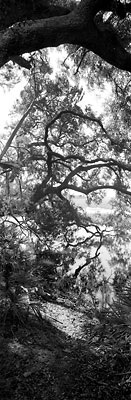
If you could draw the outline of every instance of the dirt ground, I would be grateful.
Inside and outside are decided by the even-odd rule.
[[[10,313],[0,326],[0,400],[104,400],[109,400],[113,398],[115,400],[125,400],[130,398],[129,362],[130,358],[128,351],[121,354],[122,349],[113,356],[109,349],[108,353],[99,352],[99,348],[91,347],[88,341],[89,330],[86,334],[83,328],[86,319],[86,315],[80,311],[73,310],[69,307],[51,303],[41,303],[33,309],[25,321],[22,314],[17,315],[18,317],[17,322],[11,323],[11,317]],[[89,327],[89,320],[87,324]]]
[[[30,317],[27,324],[22,324],[18,327],[8,326],[1,327],[0,332],[0,400],[25,400],[29,399],[34,400],[58,400],[75,399],[75,391],[77,392],[80,388],[76,388],[76,384],[72,375],[72,363],[74,363],[75,356],[78,345],[78,337],[82,335],[82,314],[72,311],[60,306],[54,306],[53,304],[43,305],[43,310],[41,314],[43,318],[42,320],[33,316]]]

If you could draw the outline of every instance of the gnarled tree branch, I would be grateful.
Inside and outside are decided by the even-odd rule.
[[[105,0],[82,0],[78,6],[74,6],[74,10],[71,11],[61,7],[60,14],[54,6],[53,11],[51,11],[51,5],[47,13],[43,11],[43,12],[39,18],[36,5],[34,7],[33,15],[36,15],[36,20],[32,15],[32,9],[27,11],[24,1],[25,19],[22,13],[21,17],[18,12],[18,9],[12,24],[2,30],[0,37],[0,66],[4,65],[9,60],[13,57],[19,56],[26,52],[34,51],[42,48],[59,46],[61,44],[67,43],[81,46],[95,53],[109,63],[121,69],[131,72],[131,54],[127,52],[123,45],[119,39],[119,35],[112,28],[99,30],[94,21],[94,18],[97,12],[101,10],[110,10],[114,12],[114,4],[116,4],[115,0],[103,1]],[[15,13],[16,2],[12,13]],[[1,0],[0,9],[0,13],[2,8],[2,2]],[[116,11],[119,16],[119,11],[116,6]],[[18,4],[23,2],[19,0]],[[126,10],[130,12],[130,8]],[[8,4],[6,0],[6,6]]]

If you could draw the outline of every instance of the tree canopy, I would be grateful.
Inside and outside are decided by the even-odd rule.
[[[89,105],[82,109],[81,104],[84,94],[78,76],[75,83],[70,84],[66,66],[64,66],[61,74],[52,79],[52,72],[47,49],[32,55],[33,66],[25,88],[21,93],[21,102],[17,105],[16,110],[20,114],[18,124],[12,124],[8,140],[6,140],[0,156],[1,178],[1,216],[19,217],[23,214],[23,222],[33,234],[43,240],[43,246],[59,246],[66,252],[69,264],[79,256],[81,266],[78,272],[85,266],[90,264],[91,260],[95,260],[99,257],[100,247],[105,243],[107,247],[108,227],[112,227],[116,238],[118,222],[116,220],[116,227],[113,217],[102,219],[92,215],[86,211],[87,206],[101,204],[107,190],[117,193],[123,203],[127,202],[127,211],[129,207],[128,203],[131,194],[130,183],[130,77],[129,72],[118,72],[111,66],[104,63],[101,65],[96,56],[89,57],[87,53],[88,69],[87,74],[89,85],[93,87],[96,81],[102,91],[105,83],[110,82],[112,97],[108,96],[103,113],[98,116]],[[80,53],[75,50],[69,61],[74,63],[73,71],[81,68],[81,78],[86,69],[86,60],[79,66]],[[78,194],[86,200],[83,208],[77,202]],[[113,208],[115,214],[117,207],[121,210],[120,203],[117,198],[116,204]],[[67,54],[73,50],[67,48]],[[123,224],[121,224],[119,238],[121,233]],[[111,242],[108,247],[111,254]]]
[[[17,232],[18,226],[23,234],[26,230],[35,240],[34,251],[37,242],[39,249],[54,251],[54,247],[61,252],[61,259],[60,264],[67,271],[73,264],[76,279],[85,268],[93,270],[93,274],[100,275],[100,285],[103,268],[101,261],[101,246],[106,246],[110,254],[110,263],[118,268],[119,274],[125,267],[127,275],[130,267],[128,260],[130,252],[129,245],[127,251],[125,243],[131,238],[124,220],[129,213],[131,191],[130,182],[131,167],[130,162],[130,70],[126,67],[116,65],[118,52],[122,52],[118,62],[122,63],[130,57],[130,37],[129,33],[130,19],[130,3],[115,1],[102,2],[98,1],[64,2],[60,4],[58,2],[46,4],[33,2],[27,4],[21,1],[1,4],[4,19],[1,18],[2,34],[8,39],[12,38],[11,47],[12,55],[1,65],[10,60],[1,70],[1,79],[9,83],[18,79],[18,67],[13,65],[12,61],[27,69],[23,70],[26,77],[26,85],[21,94],[21,99],[15,107],[14,112],[19,114],[19,123],[12,122],[9,129],[8,139],[4,139],[0,156],[1,184],[0,200],[1,204],[0,216],[3,230],[3,224],[6,232],[8,224],[14,223]],[[107,98],[101,114],[94,111],[90,105],[82,106],[82,101],[87,97],[87,90],[98,88],[103,91],[109,82],[112,96],[107,92]],[[64,50],[66,55],[63,64],[54,77],[51,65],[49,51],[43,47],[56,46],[65,42]],[[86,209],[94,204],[100,207],[110,189],[115,195],[115,199],[112,205],[109,215],[103,216],[89,213]],[[95,286],[98,287],[98,280],[91,275]],[[57,34],[53,34],[54,24],[59,31]],[[126,70],[120,72],[115,66]],[[8,50],[7,41],[3,49]],[[61,30],[61,23],[67,27]],[[23,51],[29,52],[23,58]],[[79,195],[82,200],[77,202]],[[35,45],[39,40],[39,47]],[[84,207],[80,204],[84,200]],[[100,49],[103,54],[100,58]]]
[[[131,314],[130,256],[131,220],[130,215],[131,193],[131,135],[130,131],[131,119],[130,109],[131,103],[131,91],[130,18],[131,6],[130,1],[108,0],[55,1],[29,0],[0,0],[0,24],[1,28],[0,49],[0,79],[1,85],[11,88],[24,76],[25,84],[21,89],[20,98],[14,104],[9,121],[1,135],[0,170],[0,346],[2,379],[0,379],[1,393],[4,399],[74,399],[126,399],[130,396]],[[78,340],[76,326],[72,328],[75,316],[79,333]],[[48,47],[58,47],[54,54]],[[90,100],[91,94],[95,100],[93,105]],[[68,318],[68,330],[64,327]]]

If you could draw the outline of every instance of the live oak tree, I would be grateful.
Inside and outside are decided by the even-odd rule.
[[[45,66],[43,52],[40,57],[42,64],[32,69],[28,87],[22,92],[22,100],[19,110],[21,118],[17,126],[12,128],[12,133],[3,150],[0,157],[0,180],[1,186],[0,199],[1,203],[0,213],[2,224],[4,220],[8,233],[7,238],[11,244],[13,231],[11,228],[11,241],[8,237],[10,217],[13,224],[19,225],[23,234],[27,229],[41,241],[43,247],[51,248],[59,243],[67,254],[65,261],[66,267],[72,264],[76,256],[81,257],[81,262],[75,273],[76,278],[84,266],[89,267],[89,271],[97,273],[96,267],[101,245],[105,243],[111,251],[115,251],[115,244],[121,246],[119,235],[123,235],[122,246],[127,238],[124,224],[122,220],[124,216],[123,210],[125,202],[130,202],[131,191],[130,186],[130,174],[131,170],[130,157],[130,74],[131,69],[130,38],[129,34],[131,5],[129,1],[101,0],[84,0],[77,2],[56,2],[8,0],[0,1],[0,24],[1,28],[0,45],[0,67],[11,60],[28,69],[32,67],[35,58],[34,54],[25,58],[23,54],[49,47],[55,47],[61,44],[68,44],[83,49],[84,67],[86,62],[85,51],[93,52],[90,56],[94,63],[93,74],[98,77],[100,85],[101,77],[111,81],[113,92],[113,97],[106,106],[106,115],[96,116],[88,106],[83,112],[79,104],[82,94],[78,87],[69,87],[69,83],[64,74],[55,83],[49,79],[49,66],[47,65],[48,74],[45,78]],[[119,303],[119,308],[111,312],[97,315],[99,323],[94,335],[97,342],[93,339],[94,353],[96,355],[96,346],[101,349],[97,361],[84,363],[85,382],[90,382],[91,392],[88,397],[108,399],[113,396],[118,399],[129,397],[130,328],[130,308],[122,305],[123,314],[121,319]],[[70,195],[75,192],[83,195],[85,199],[85,207],[93,202],[100,204],[107,188],[118,193],[122,200],[120,208],[117,200],[116,214],[104,221],[102,217],[88,215],[81,207],[74,205],[74,197]],[[113,232],[118,241],[113,238],[108,242],[106,235],[110,234],[107,223],[111,224]],[[122,264],[127,262],[127,254],[122,254]],[[6,273],[5,279],[8,287],[8,275],[12,272],[5,269]],[[21,280],[19,284],[25,286],[25,280]],[[94,57],[96,53],[104,62],[99,59]],[[122,74],[113,67],[123,70]],[[120,253],[116,262],[120,263]],[[82,256],[86,259],[82,265]],[[23,276],[18,278],[26,278],[26,272]],[[15,259],[16,267],[19,259]],[[90,252],[94,247],[94,253]]]
[[[131,68],[130,43],[130,14],[131,8],[129,2],[91,0],[77,2],[54,2],[16,1],[0,2],[1,13],[0,18],[1,32],[0,47],[0,66],[4,65],[7,61],[11,60],[28,69],[32,66],[31,77],[31,89],[23,94],[23,103],[20,107],[22,117],[9,138],[0,156],[0,165],[6,178],[5,191],[9,200],[7,208],[10,214],[25,213],[25,209],[31,222],[32,214],[32,228],[36,234],[44,234],[46,243],[60,235],[64,245],[73,249],[75,256],[77,247],[82,256],[88,242],[95,244],[94,260],[98,255],[103,238],[103,232],[93,219],[76,210],[69,195],[70,191],[83,194],[89,205],[93,199],[99,203],[104,195],[103,189],[112,189],[128,196],[131,195],[129,181],[130,169],[130,139],[129,134],[130,80],[129,73]],[[94,63],[93,69],[94,75],[98,77],[98,84],[101,85],[101,78],[112,79],[113,90],[115,90],[115,98],[107,109],[111,120],[104,124],[104,118],[99,118],[88,108],[83,112],[78,105],[82,95],[81,91],[74,87],[69,90],[69,85],[64,75],[55,83],[45,79],[45,72],[51,73],[49,64],[41,59],[41,65],[37,66],[39,74],[35,72],[35,60],[34,53],[24,59],[23,54],[47,47],[53,47],[65,43],[78,50],[83,51],[83,64],[85,69],[86,61],[85,52],[91,52],[88,61],[92,58]],[[76,241],[75,237],[77,229],[79,233],[83,229],[84,237]],[[17,134],[16,147],[13,153],[9,149]],[[113,66],[115,66],[126,71],[126,75],[121,75]],[[101,62],[96,55],[103,59],[101,68]],[[112,65],[106,65],[105,60]],[[89,258],[85,262],[88,266]],[[82,60],[78,64],[78,70]],[[64,108],[60,106],[64,103]]]
[[[131,72],[131,58],[129,42],[130,42],[130,18],[131,6],[130,2],[115,0],[95,0],[67,1],[63,1],[25,0],[0,0],[0,66],[2,66],[11,59],[14,61],[27,68],[31,67],[30,63],[22,57],[22,53],[29,53],[36,50],[49,47],[55,47],[64,44],[73,44],[88,50],[96,54],[109,63],[120,69]],[[106,23],[105,20],[105,13],[110,12],[108,18],[106,14]]]
[[[106,224],[104,220],[105,229],[99,227],[103,225],[103,220],[89,215],[83,210],[76,206],[73,193],[80,194],[85,198],[85,207],[93,202],[100,204],[107,188],[121,193],[124,199],[131,196],[130,183],[130,115],[128,111],[130,100],[130,77],[128,72],[117,73],[111,65],[100,70],[101,82],[109,77],[112,87],[113,95],[107,102],[104,115],[98,118],[88,106],[83,113],[79,104],[82,97],[82,89],[78,89],[78,84],[70,86],[65,72],[54,81],[50,77],[51,70],[47,62],[47,54],[45,50],[34,57],[34,65],[26,88],[21,94],[22,100],[18,109],[22,117],[9,138],[1,154],[0,166],[3,171],[1,184],[5,175],[5,191],[7,199],[6,213],[14,216],[23,214],[30,230],[44,241],[44,246],[51,247],[58,240],[68,254],[69,265],[76,256],[85,257],[84,266],[89,265],[92,259],[94,263],[98,256],[100,248],[106,237]],[[96,67],[93,71],[93,76],[97,75],[97,62]],[[93,255],[91,252],[92,246],[94,246]],[[81,268],[76,272],[81,273]],[[1,216],[3,211],[1,207]]]

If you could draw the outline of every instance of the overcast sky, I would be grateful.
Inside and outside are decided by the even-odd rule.
[[[14,103],[15,105],[16,100],[20,98],[20,93],[26,82],[26,78],[22,78],[21,82],[17,83],[14,87],[15,88],[8,89],[8,87],[4,88],[1,87],[0,90],[0,108],[1,112],[0,117],[0,138],[2,135],[2,133],[4,129],[4,127],[10,120],[9,114],[13,108]]]

